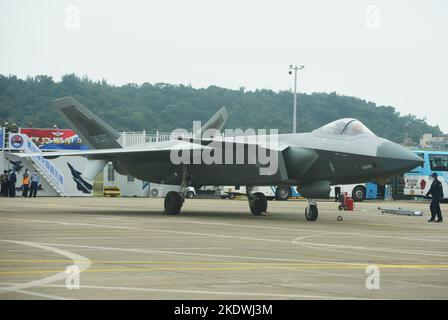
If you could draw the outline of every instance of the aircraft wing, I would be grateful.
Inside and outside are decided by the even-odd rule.
[[[82,156],[90,159],[105,160],[109,160],[138,157],[136,158],[150,159],[161,154],[168,154],[172,151],[179,150],[212,149],[209,147],[184,141],[175,140],[165,141],[124,148],[118,148],[71,151],[46,152],[28,153],[12,153],[12,155],[22,158],[25,158],[37,156],[42,156],[48,159],[56,158],[62,156]]]

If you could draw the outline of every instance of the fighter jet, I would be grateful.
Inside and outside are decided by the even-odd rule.
[[[216,134],[222,130],[228,117],[228,112],[223,107],[197,131],[192,130],[191,135],[173,135],[172,140],[153,142],[123,148],[118,141],[120,134],[71,97],[66,97],[55,101],[54,105],[75,129],[83,141],[89,145],[91,150],[40,153],[34,154],[17,154],[21,157],[41,155],[47,158],[62,156],[82,156],[89,159],[82,175],[84,180],[91,181],[110,161],[117,173],[134,177],[143,181],[180,185],[180,192],[171,191],[166,195],[164,203],[165,215],[176,215],[180,213],[186,194],[186,188],[192,186],[197,188],[208,185],[245,185],[251,214],[258,216],[267,211],[267,201],[263,193],[253,193],[253,186],[296,186],[301,195],[308,199],[305,215],[307,221],[316,221],[318,217],[318,208],[315,199],[328,198],[331,185],[355,183],[379,180],[401,174],[422,164],[422,159],[406,148],[390,141],[377,136],[358,120],[349,118],[334,121],[309,133],[266,135],[255,136],[250,134],[230,136]],[[274,168],[270,168],[271,164],[264,161],[267,155],[269,159],[276,159]],[[199,134],[215,129],[215,134],[207,136]],[[188,154],[181,163],[175,156]],[[210,162],[203,154],[218,160]],[[266,141],[268,136],[275,136],[275,140]],[[267,173],[261,173],[269,168],[274,169]],[[264,152],[265,158],[260,157]],[[255,155],[251,151],[256,150]]]
[[[82,173],[78,171],[68,162],[67,163],[67,164],[71,172],[73,179],[76,184],[78,190],[82,192],[87,194],[89,193],[93,190],[93,186],[82,178]]]

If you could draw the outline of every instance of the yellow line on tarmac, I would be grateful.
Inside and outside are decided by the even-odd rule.
[[[194,265],[237,265],[244,266],[267,267],[281,267],[304,268],[351,268],[366,268],[369,266],[374,265],[380,268],[389,269],[443,269],[448,268],[448,264],[391,264],[359,263],[310,263],[264,262],[227,262],[205,261],[156,261],[134,260],[90,260],[91,264],[159,264]],[[74,260],[40,259],[0,259],[0,263],[8,262],[39,263],[73,263],[82,264],[86,262],[83,260],[78,261]]]
[[[270,269],[287,270],[326,269],[338,269],[342,270],[355,269],[364,269],[370,265],[364,264],[285,264],[275,264],[255,263],[251,265],[228,267],[165,267],[143,268],[118,268],[96,269],[89,269],[82,272],[89,273],[122,272],[141,272],[150,271],[154,272],[159,271],[233,271],[256,270],[272,270]],[[385,269],[448,269],[448,264],[434,265],[405,265],[383,264],[378,264],[377,267]],[[65,270],[29,270],[27,271],[6,271],[0,272],[0,275],[17,275],[28,274],[51,273],[58,273]]]

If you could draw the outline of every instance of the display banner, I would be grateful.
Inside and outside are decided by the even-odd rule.
[[[26,134],[31,140],[37,146],[41,149],[45,149],[49,150],[58,149],[83,150],[88,149],[87,145],[83,144],[82,141],[79,137],[73,130],[69,129],[47,129],[25,128],[21,128],[20,131],[21,134]]]
[[[4,146],[5,132],[5,128],[1,127],[0,128],[0,150],[3,150]]]

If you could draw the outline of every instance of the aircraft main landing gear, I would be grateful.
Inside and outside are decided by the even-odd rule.
[[[246,189],[246,194],[248,198],[249,205],[252,215],[257,216],[263,215],[262,214],[262,213],[267,211],[267,200],[266,196],[262,193],[258,192],[256,193],[252,193],[253,187],[247,186]]]
[[[305,217],[307,220],[308,221],[316,221],[318,217],[318,210],[316,202],[312,199],[308,199],[308,205],[305,210]]]
[[[172,191],[168,192],[165,197],[164,204],[165,214],[170,215],[177,215],[179,214],[185,200],[187,186],[188,187],[191,183],[192,178],[188,170],[188,166],[182,166],[181,179],[180,192]]]
[[[164,202],[165,213],[168,215],[178,215],[184,202],[184,200],[180,194],[179,192],[171,191],[166,194]]]

